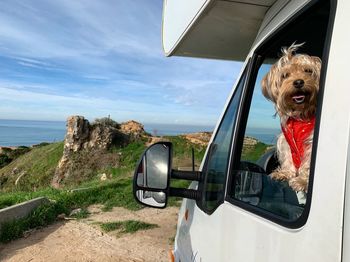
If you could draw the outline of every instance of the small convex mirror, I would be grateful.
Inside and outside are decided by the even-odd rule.
[[[135,171],[134,182],[134,195],[139,202],[149,206],[161,208],[166,206],[167,200],[167,194],[171,170],[171,143],[167,142],[160,142],[150,146],[143,155]]]

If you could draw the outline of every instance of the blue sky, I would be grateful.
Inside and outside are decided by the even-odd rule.
[[[80,114],[90,119],[109,115],[119,122],[132,119],[145,123],[171,123],[201,125],[214,125],[220,115],[226,100],[242,66],[240,62],[235,62],[176,57],[166,58],[163,54],[161,44],[161,24],[162,0],[107,0],[95,1],[83,0],[31,1],[1,0],[0,8],[0,119],[64,120],[70,115]]]

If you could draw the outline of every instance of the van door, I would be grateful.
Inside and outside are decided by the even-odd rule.
[[[204,175],[198,186],[202,194],[202,199],[195,204],[193,200],[184,200],[180,213],[177,236],[175,246],[176,261],[240,261],[249,262],[264,261],[268,262],[293,261],[340,261],[341,255],[342,220],[343,213],[342,206],[344,196],[342,174],[337,174],[329,186],[328,174],[324,174],[327,156],[325,145],[329,139],[327,129],[330,121],[328,112],[323,110],[323,95],[326,87],[327,64],[337,1],[323,0],[311,1],[301,9],[295,9],[295,1],[287,1],[281,11],[260,31],[267,35],[260,35],[247,70],[243,74],[230,101],[213,140],[209,148],[202,171]],[[287,47],[294,43],[305,44],[297,51],[321,58],[322,62],[315,127],[312,148],[309,184],[307,193],[296,192],[286,183],[272,180],[269,175],[279,164],[274,155],[277,134],[281,132],[279,118],[275,116],[275,110],[272,103],[264,98],[261,91],[261,80],[280,56],[282,47]],[[333,157],[330,165],[340,166]],[[334,153],[339,153],[340,147],[333,146]],[[339,132],[341,138],[345,134]]]
[[[310,4],[300,11],[290,20],[273,33],[257,46],[254,53],[253,62],[259,65],[250,73],[247,88],[243,93],[243,105],[238,115],[239,123],[235,134],[232,160],[230,166],[225,202],[221,208],[223,242],[221,248],[223,261],[340,261],[341,249],[341,224],[342,210],[338,204],[322,207],[318,199],[313,198],[313,192],[318,192],[319,188],[313,190],[313,180],[318,181],[328,176],[315,168],[317,161],[317,149],[318,139],[326,139],[318,134],[321,128],[320,121],[322,113],[322,96],[325,86],[325,81],[332,24],[335,6],[333,1],[319,1]],[[305,44],[296,52],[304,53],[322,58],[322,67],[312,151],[309,186],[307,192],[295,191],[285,182],[279,182],[270,178],[269,174],[275,170],[279,165],[274,154],[277,135],[281,132],[279,116],[275,117],[275,109],[272,103],[263,97],[261,90],[261,81],[273,64],[279,60],[281,47],[287,47],[296,42]],[[334,200],[339,199],[344,195],[342,189],[331,193]]]

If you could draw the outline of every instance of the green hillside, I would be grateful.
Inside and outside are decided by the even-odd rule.
[[[105,211],[117,206],[137,210],[143,207],[136,203],[132,194],[132,177],[137,163],[146,147],[145,143],[147,139],[142,138],[123,147],[113,147],[104,153],[96,154],[92,152],[82,152],[83,156],[76,154],[73,158],[89,159],[88,163],[78,161],[72,176],[64,183],[62,189],[53,189],[50,185],[55,170],[63,154],[63,142],[55,143],[32,148],[30,151],[19,156],[6,166],[0,169],[0,209],[5,207],[41,196],[46,197],[54,201],[33,211],[28,217],[1,225],[0,242],[6,242],[22,236],[24,231],[34,227],[46,225],[53,222],[57,216],[62,213],[69,214],[71,209],[82,208],[82,215],[88,216],[86,209],[90,204],[102,204]],[[173,169],[180,168],[190,171],[192,164],[192,147],[194,150],[196,170],[198,169],[205,152],[206,146],[192,143],[182,136],[173,136],[164,138],[164,140],[173,142]],[[267,145],[250,139],[245,147],[244,156],[250,160],[254,160],[266,151]],[[189,185],[189,181],[177,180],[170,183],[174,187],[185,187]],[[178,198],[169,198],[169,205],[179,205]],[[107,180],[101,180],[101,174],[105,174]],[[86,158],[87,154],[91,154],[91,158]],[[116,159],[116,164],[110,165]]]
[[[20,156],[6,166],[0,169],[0,190],[5,191],[11,191],[17,189],[28,191],[36,191],[37,189],[49,186],[54,171],[63,153],[63,142],[59,142],[39,147],[35,147],[28,152]],[[16,179],[17,181],[17,185],[15,185]]]

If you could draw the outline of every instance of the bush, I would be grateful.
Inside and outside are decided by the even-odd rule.
[[[34,148],[48,146],[46,145],[50,145],[50,143],[46,142],[41,142],[41,143],[33,145],[32,147]]]
[[[4,167],[5,166],[11,162],[12,160],[8,155],[4,154],[0,154],[0,168]]]
[[[104,117],[102,118],[96,118],[92,124],[93,126],[96,125],[100,125],[104,126],[113,127],[119,129],[120,129],[120,124],[112,119],[108,117]]]

